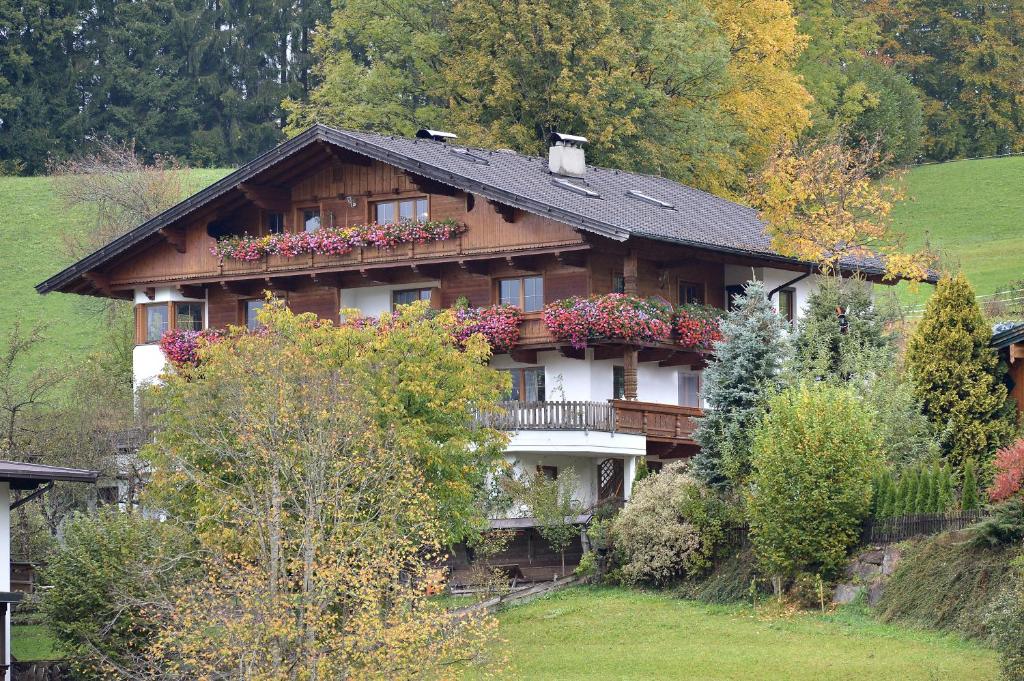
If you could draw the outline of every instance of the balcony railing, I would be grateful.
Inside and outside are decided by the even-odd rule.
[[[479,418],[482,425],[503,430],[569,430],[615,432],[641,434],[655,441],[676,444],[693,444],[692,434],[696,426],[695,419],[703,415],[700,409],[666,404],[623,400],[613,400],[605,402],[583,401],[510,401],[501,403],[502,412],[484,415]]]
[[[571,401],[509,401],[501,403],[502,413],[482,415],[480,419],[484,425],[503,430],[570,430],[615,432],[615,410],[609,402]]]

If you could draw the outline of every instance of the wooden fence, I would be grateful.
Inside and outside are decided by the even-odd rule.
[[[961,511],[945,514],[913,514],[890,518],[871,518],[864,524],[861,540],[868,544],[880,544],[897,542],[919,536],[926,536],[948,531],[961,530],[987,517],[988,513],[984,508],[979,510]]]
[[[560,401],[543,402],[539,401],[510,401],[501,403],[502,412],[478,416],[478,420],[484,425],[505,430],[590,430],[612,432],[616,431],[615,410],[609,402]]]

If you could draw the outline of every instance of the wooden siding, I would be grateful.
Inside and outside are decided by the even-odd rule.
[[[322,225],[349,225],[370,222],[372,204],[377,201],[416,196],[429,196],[431,219],[454,219],[466,225],[467,231],[457,239],[422,245],[404,245],[388,252],[366,247],[342,257],[303,256],[291,258],[273,257],[254,263],[226,260],[221,267],[210,251],[216,241],[207,234],[207,224],[214,220],[239,232],[262,233],[266,211],[247,201],[223,215],[211,209],[199,212],[185,228],[186,246],[184,254],[156,236],[148,246],[123,259],[106,273],[112,286],[120,289],[175,281],[213,281],[220,277],[235,278],[310,270],[353,270],[372,264],[426,260],[454,260],[460,257],[548,247],[583,245],[584,239],[573,228],[540,216],[516,211],[513,223],[506,222],[491,203],[479,197],[469,200],[466,194],[457,190],[452,196],[420,192],[405,173],[387,164],[373,162],[366,165],[324,163],[309,169],[290,183],[290,208],[286,213],[286,225],[293,230],[299,225],[303,207],[320,206]],[[352,196],[358,205],[349,208],[345,196]],[[242,194],[238,189],[234,200]]]
[[[1009,369],[1008,376],[1013,385],[1010,391],[1010,395],[1016,402],[1018,413],[1024,413],[1024,344],[1012,344],[1008,349]]]

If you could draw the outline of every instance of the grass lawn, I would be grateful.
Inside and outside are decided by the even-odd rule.
[[[854,606],[830,615],[801,614],[772,620],[753,616],[748,606],[711,606],[665,596],[618,589],[575,588],[501,613],[496,653],[504,649],[510,656],[510,664],[502,666],[502,679],[650,679],[798,681],[838,680],[905,681],[951,679],[981,681],[998,678],[996,652],[979,645],[936,633],[881,624]]]
[[[918,167],[909,172],[906,179],[907,199],[893,208],[894,227],[907,235],[910,246],[920,246],[928,243],[941,254],[944,264],[951,269],[962,267],[979,294],[988,294],[1016,279],[1024,277],[1020,254],[1024,246],[1024,157],[952,162]],[[906,302],[922,302],[933,288],[922,285],[917,295],[901,289],[901,298]]]
[[[11,629],[11,653],[18,661],[33,661],[61,659],[61,655],[57,652],[56,643],[47,629],[41,625],[13,625]]]
[[[45,177],[0,177],[0,256],[0,281],[6,294],[0,298],[0,338],[4,337],[11,325],[18,319],[26,329],[40,322],[47,323],[47,346],[39,352],[41,362],[93,349],[103,320],[100,306],[84,297],[57,293],[40,296],[33,287],[71,263],[62,250],[61,235],[63,231],[86,230],[93,224],[94,217],[85,210],[67,212],[54,194],[50,179]],[[225,175],[229,171],[220,169],[202,169],[191,172],[189,189],[194,192]]]

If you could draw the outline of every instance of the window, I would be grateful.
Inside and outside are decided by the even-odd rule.
[[[518,307],[525,312],[532,312],[541,310],[544,304],[543,285],[543,276],[531,276],[519,278],[499,280],[499,303],[513,305]]]
[[[261,299],[252,299],[244,301],[245,325],[251,332],[262,327],[258,319],[258,312],[265,305],[265,301]]]
[[[737,306],[736,300],[744,294],[744,287],[741,285],[731,285],[726,286],[727,308],[729,310],[734,310]]]
[[[510,374],[512,385],[510,394],[508,398],[513,401],[545,401],[545,376],[543,367],[530,367],[532,368],[514,369],[505,370]]]
[[[174,304],[174,324],[175,328],[197,331],[204,329],[204,307],[203,303],[185,303],[179,302]]]
[[[271,212],[266,214],[266,230],[268,234],[279,234],[285,232],[285,227],[284,214],[280,212]]]
[[[679,304],[683,305],[690,304],[703,304],[705,301],[704,288],[703,284],[688,282],[679,282]]]
[[[411,289],[409,290],[399,290],[393,291],[392,298],[392,311],[398,306],[410,304],[414,302],[424,300],[429,301],[431,297],[431,289]]]
[[[692,372],[679,372],[679,406],[698,408],[700,407],[700,398],[701,374]]]
[[[321,219],[319,206],[315,208],[311,208],[303,209],[303,223],[305,232],[313,232],[319,229],[321,224]]]
[[[791,288],[778,291],[778,312],[782,318],[791,323],[795,320],[795,290]]]
[[[429,219],[429,203],[426,197],[374,203],[374,221],[379,224],[388,224],[397,222],[414,220],[424,222]]]
[[[618,293],[620,294],[625,293],[625,288],[624,273],[612,273],[612,293]]]
[[[558,469],[556,466],[544,465],[537,465],[537,472],[549,480],[556,480],[558,477]]]
[[[623,399],[625,392],[625,381],[624,366],[613,366],[613,388],[612,386],[613,399]]]
[[[146,305],[145,316],[146,328],[145,343],[154,343],[159,342],[161,337],[169,328],[169,316],[170,312],[169,307],[166,303],[157,303],[159,304]]]

